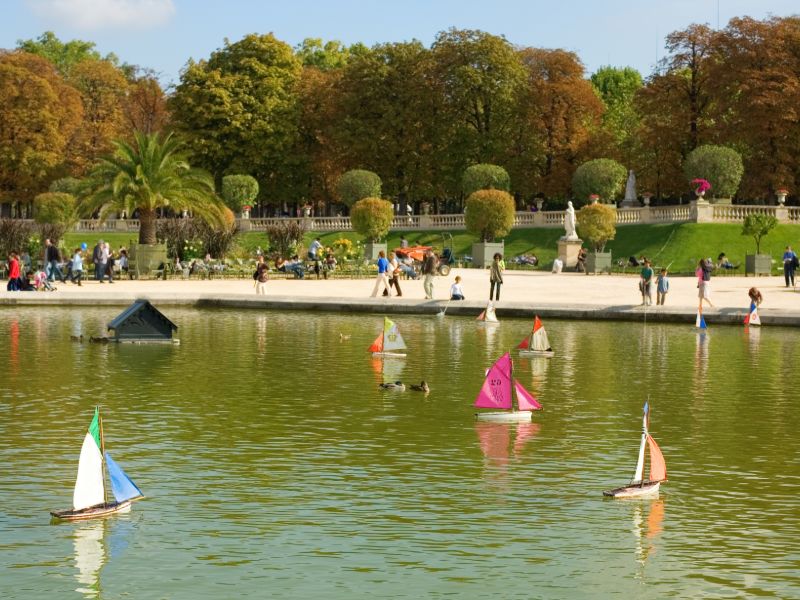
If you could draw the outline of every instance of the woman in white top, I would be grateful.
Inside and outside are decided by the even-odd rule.
[[[465,299],[463,291],[461,284],[461,276],[456,276],[454,282],[451,287],[450,294],[451,292],[451,300],[463,300]]]
[[[388,270],[389,282],[389,287],[383,295],[388,295],[388,291],[393,285],[396,289],[398,297],[403,296],[399,285],[399,278],[400,272],[399,262],[394,252],[389,252],[389,266]]]

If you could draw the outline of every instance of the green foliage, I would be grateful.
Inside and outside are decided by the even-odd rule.
[[[616,209],[609,205],[597,203],[584,206],[577,212],[577,231],[580,237],[584,239],[591,244],[596,252],[603,252],[607,242],[614,239],[616,234]]]
[[[356,169],[345,172],[339,179],[337,183],[337,192],[341,202],[350,207],[360,200],[367,198],[379,198],[381,194],[381,180],[379,176],[373,172],[366,170]]]
[[[80,40],[72,40],[68,42],[63,42],[51,31],[46,31],[36,39],[22,40],[17,40],[17,48],[24,51],[41,56],[49,60],[62,75],[68,75],[73,67],[84,60],[106,60],[116,65],[119,59],[113,54],[109,54],[103,57],[95,50],[96,44],[92,42]]]
[[[389,201],[371,197],[359,200],[351,208],[350,215],[352,226],[355,231],[366,237],[368,242],[376,242],[385,237],[391,226],[394,216],[393,206]]]
[[[166,244],[167,248],[167,255],[170,257],[178,256],[181,260],[187,260],[183,247],[187,241],[196,239],[197,235],[197,230],[194,219],[180,218],[171,218],[169,219],[159,219],[157,223],[157,236],[158,242]]]
[[[513,198],[506,191],[490,189],[473,192],[467,199],[465,213],[466,230],[480,237],[481,241],[492,243],[496,238],[506,236],[513,226],[515,209]]]
[[[744,170],[741,154],[731,148],[714,145],[703,145],[690,152],[684,163],[684,173],[688,181],[698,178],[706,179],[710,183],[712,196],[716,198],[731,198],[735,195],[741,181]]]
[[[66,228],[72,225],[76,220],[76,201],[74,196],[68,193],[52,192],[48,192],[37,195],[34,199],[34,206],[35,222],[42,224],[52,224],[61,225]]]
[[[17,219],[0,219],[0,260],[5,261],[11,251],[15,251],[20,253],[28,249],[30,239],[35,236],[35,227],[28,221]]]
[[[221,227],[224,222],[223,204],[215,194],[213,179],[207,172],[191,167],[187,161],[181,145],[173,135],[169,134],[163,138],[156,134],[147,135],[136,132],[134,146],[122,141],[116,142],[116,153],[104,158],[92,171],[87,180],[86,190],[81,196],[78,211],[89,215],[99,210],[102,219],[112,212],[125,212],[130,215],[138,209],[140,221],[139,243],[156,244],[156,209],[168,208],[177,213],[185,210],[190,211],[197,217]]]
[[[600,196],[601,202],[613,202],[619,195],[626,180],[627,171],[624,166],[611,159],[595,159],[584,163],[577,168],[572,179],[572,192],[579,201],[587,201],[592,193]]]
[[[222,197],[228,207],[235,212],[241,212],[244,206],[251,206],[258,195],[259,187],[257,180],[251,176],[247,175],[229,175],[222,178]]]
[[[64,177],[53,181],[52,181],[49,187],[49,192],[70,194],[77,197],[80,190],[81,182],[79,179],[72,177]]]
[[[503,167],[490,164],[477,164],[471,166],[465,170],[462,180],[462,190],[465,196],[469,196],[473,193],[480,190],[494,189],[509,192],[510,190],[510,178],[507,171]]]
[[[760,255],[760,246],[761,240],[771,232],[778,225],[778,221],[775,216],[764,214],[750,214],[745,218],[742,229],[741,234],[745,236],[752,236],[756,244],[756,253]]]
[[[269,243],[269,250],[273,255],[287,258],[295,254],[298,246],[303,239],[306,229],[305,224],[302,220],[298,221],[292,220],[283,220],[275,224],[267,226],[266,232]]]
[[[351,50],[345,46],[338,40],[333,40],[323,43],[320,38],[305,38],[299,45],[294,48],[297,56],[304,66],[309,67],[314,67],[322,71],[328,71],[340,69],[346,66],[350,56]]]

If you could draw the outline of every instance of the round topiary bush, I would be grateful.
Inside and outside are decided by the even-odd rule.
[[[614,202],[621,192],[626,180],[627,172],[623,165],[611,159],[594,159],[580,165],[573,174],[572,183],[572,190],[576,200],[587,202],[592,194],[598,195],[601,202]]]
[[[223,177],[221,194],[226,206],[235,212],[241,212],[244,206],[251,206],[257,197],[259,190],[259,185],[256,179],[249,175],[229,175]]]
[[[741,155],[736,151],[727,147],[715,145],[703,145],[690,152],[684,163],[684,173],[688,181],[696,179],[705,179],[711,184],[711,193],[714,198],[732,198],[738,189],[744,170]]]
[[[492,189],[510,192],[510,177],[506,170],[502,167],[490,164],[476,164],[466,169],[462,178],[462,189],[465,196],[471,196],[475,191]]]
[[[68,227],[74,223],[76,219],[76,201],[74,195],[67,193],[55,192],[39,193],[34,199],[34,217],[36,222],[42,224],[53,224]]]
[[[487,189],[473,192],[466,201],[465,222],[467,231],[476,235],[484,242],[493,242],[496,238],[505,236],[513,227],[515,207],[513,197],[507,192],[500,190]]]
[[[382,183],[379,176],[372,171],[356,169],[345,172],[339,179],[337,183],[337,193],[342,203],[348,206],[352,206],[357,202],[366,198],[371,198],[375,199],[380,198]]]
[[[576,216],[577,226],[577,231],[581,237],[591,244],[596,252],[603,252],[607,242],[614,239],[616,232],[616,211],[613,207],[603,204],[591,204],[582,207],[578,212]]]
[[[72,177],[65,177],[52,181],[48,189],[49,192],[54,192],[67,193],[75,196],[79,196],[81,181]]]
[[[350,217],[352,226],[355,231],[366,237],[368,242],[376,242],[385,237],[391,226],[394,216],[394,211],[391,202],[377,198],[365,198],[356,202],[351,208]]]

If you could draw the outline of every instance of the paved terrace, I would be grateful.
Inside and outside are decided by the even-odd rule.
[[[450,303],[446,313],[453,315],[476,316],[485,305],[488,295],[488,271],[473,269],[454,269],[448,277],[435,277],[435,301],[425,300],[421,280],[402,280],[402,298],[370,298],[374,279],[346,280],[273,280],[268,283],[268,296],[256,296],[252,280],[120,280],[113,284],[85,281],[82,286],[58,283],[56,292],[0,292],[0,310],[10,310],[19,305],[124,306],[139,298],[146,298],[158,306],[178,305],[208,307],[381,313],[386,314],[436,314],[446,305],[454,275],[460,275],[467,300]],[[641,307],[637,276],[613,275],[588,276],[575,273],[552,274],[543,272],[507,271],[500,302],[496,303],[498,316],[530,318],[535,312],[543,317],[575,319],[604,319],[641,321],[646,313],[648,320],[668,322],[694,322],[697,306],[696,280],[692,277],[672,277],[666,306]],[[800,291],[785,288],[782,277],[750,277],[722,276],[713,278],[711,299],[716,308],[704,308],[708,324],[722,323],[741,324],[749,304],[747,290],[755,285],[763,292],[764,302],[760,310],[762,323],[800,326]]]

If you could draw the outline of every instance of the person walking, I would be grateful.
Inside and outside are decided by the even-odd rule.
[[[652,287],[654,272],[648,259],[644,259],[644,266],[641,271],[640,280],[640,289],[642,296],[642,305],[652,305]]]
[[[397,291],[396,296],[401,297],[402,293],[399,284],[399,279],[401,272],[399,263],[394,252],[389,252],[389,264],[388,272],[389,280],[389,290],[393,285]],[[388,290],[385,290],[383,295],[388,297]]]
[[[82,286],[81,282],[83,274],[83,262],[82,251],[80,248],[76,248],[72,259],[71,274],[70,279],[72,283],[77,283],[78,286]]]
[[[669,290],[669,281],[667,272],[667,268],[662,268],[658,277],[657,282],[657,305],[665,305],[665,298]]]
[[[49,238],[45,240],[45,252],[46,272],[47,278],[51,281],[55,281],[56,278],[65,284],[65,277],[60,268],[61,256],[57,247],[56,247]]]
[[[20,291],[20,274],[21,276],[20,262],[16,252],[13,251],[8,254],[8,276],[7,291]]]
[[[784,274],[786,287],[794,287],[795,283],[795,271],[798,265],[798,258],[794,251],[791,248],[791,246],[787,246],[783,255],[783,260]]]
[[[710,299],[710,291],[711,272],[713,268],[713,264],[710,259],[700,259],[696,273],[698,280],[698,295],[699,301],[698,312],[702,314],[703,301],[705,300],[711,308],[713,305]]]
[[[95,279],[101,283],[103,283],[104,269],[104,265],[101,263],[102,259],[103,246],[104,242],[101,238],[93,249],[92,256],[92,262],[94,266],[95,270]]]
[[[256,282],[256,295],[266,295],[266,284],[269,280],[268,267],[263,255],[258,255],[256,270],[254,274],[254,278]]]
[[[425,299],[433,299],[433,279],[435,275],[436,265],[435,256],[432,249],[428,249],[425,254],[421,269],[423,274],[423,284],[425,295]]]
[[[101,276],[101,284],[105,276],[107,276],[110,284],[114,284],[113,277],[113,272],[114,260],[110,248],[110,244],[106,242],[103,246],[101,253],[101,262],[103,269],[103,273]]]
[[[493,257],[493,261],[490,267],[490,291],[489,300],[492,301],[494,296],[494,301],[499,301],[501,284],[503,284],[503,280],[502,273],[506,268],[500,253],[495,253]]]
[[[389,282],[388,278],[389,262],[386,258],[385,252],[382,249],[379,253],[379,257],[377,262],[378,272],[375,283],[374,288],[370,297],[376,297],[382,284],[385,289],[385,296],[391,296]]]

